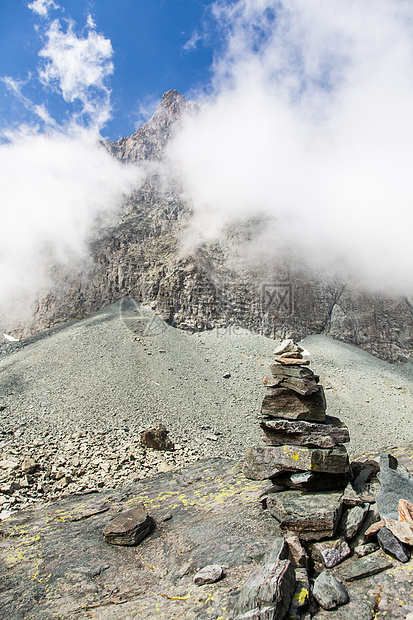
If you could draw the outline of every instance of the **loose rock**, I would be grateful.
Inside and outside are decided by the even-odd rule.
[[[153,526],[153,521],[142,504],[141,507],[122,513],[110,522],[104,529],[103,534],[105,542],[115,545],[128,546],[133,546],[138,544],[150,533]]]
[[[313,595],[318,604],[324,609],[329,610],[336,608],[338,605],[342,605],[348,602],[349,598],[347,590],[341,582],[329,572],[322,572],[317,578],[314,583],[313,591]]]
[[[223,571],[222,567],[216,564],[206,566],[198,571],[195,575],[193,579],[196,585],[202,585],[210,583],[214,583],[220,580],[223,576]]]

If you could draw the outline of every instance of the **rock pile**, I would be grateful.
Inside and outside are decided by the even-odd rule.
[[[295,593],[290,597],[289,618],[308,618],[320,608],[330,610],[348,601],[347,585],[387,569],[392,565],[384,551],[403,563],[411,559],[408,544],[413,544],[413,476],[389,454],[381,455],[380,472],[380,486],[378,478],[379,467],[376,460],[350,463],[344,444],[349,441],[349,430],[339,419],[327,416],[324,392],[317,376],[308,368],[309,362],[303,358],[303,349],[288,339],[275,350],[276,360],[270,367],[272,377],[263,379],[267,389],[261,408],[260,424],[264,432],[264,446],[250,447],[245,456],[244,473],[247,478],[255,480],[269,479],[273,485],[259,498],[278,523],[278,530],[288,544],[288,555],[284,550],[275,563],[269,562],[246,583],[239,597],[237,619],[252,618],[283,618],[286,601],[278,596],[283,584],[277,576],[288,557],[295,570]],[[248,594],[252,587],[255,596]]]

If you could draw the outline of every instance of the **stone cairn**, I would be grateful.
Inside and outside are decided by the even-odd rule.
[[[303,358],[303,349],[291,340],[285,340],[275,351],[275,362],[270,365],[271,377],[263,379],[267,390],[261,407],[260,420],[265,445],[249,448],[245,456],[244,473],[248,479],[271,481],[272,486],[259,499],[277,521],[280,538],[276,540],[277,554],[270,552],[262,567],[252,574],[242,589],[236,607],[238,619],[283,618],[286,613],[289,619],[310,618],[320,607],[329,610],[350,600],[345,584],[387,569],[391,564],[379,547],[403,563],[410,559],[410,551],[404,542],[413,541],[413,505],[401,499],[411,512],[411,524],[395,522],[394,497],[390,508],[382,520],[379,502],[384,480],[399,467],[396,462],[389,468],[387,460],[394,458],[384,454],[381,459],[382,488],[375,503],[380,486],[376,476],[379,469],[377,461],[350,462],[344,444],[350,440],[348,429],[338,418],[327,416],[324,392],[318,377],[308,367],[309,361]],[[389,523],[393,525],[393,532],[404,527],[403,535],[383,544],[384,535],[388,536]],[[413,484],[410,494],[403,488],[402,498],[413,499]],[[372,537],[379,529],[384,534],[375,541]]]

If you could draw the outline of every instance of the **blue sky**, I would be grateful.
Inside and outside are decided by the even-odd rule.
[[[67,29],[67,20],[75,20],[74,30],[80,38],[87,35],[85,28],[89,14],[95,23],[95,31],[111,41],[113,72],[105,82],[111,91],[112,117],[102,129],[102,134],[112,140],[129,134],[153,111],[153,107],[166,90],[175,89],[184,94],[207,87],[211,77],[211,66],[214,52],[220,45],[219,33],[210,15],[211,0],[73,0],[61,0],[55,3],[58,7],[49,6],[47,19],[27,7],[31,0],[0,0],[0,76],[23,82],[21,93],[35,104],[45,104],[50,114],[60,122],[71,106],[65,106],[61,98],[40,84],[37,75],[41,60],[38,55],[45,43],[45,33],[52,20],[58,19],[63,30]],[[1,81],[0,86],[0,117],[2,126],[30,120],[31,113]]]

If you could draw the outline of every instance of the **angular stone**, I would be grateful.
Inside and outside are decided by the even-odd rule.
[[[377,495],[376,501],[378,510],[381,517],[385,516],[398,521],[399,514],[398,512],[399,500],[402,499],[413,502],[413,477],[408,470],[391,455],[387,453],[383,453],[380,457],[380,490]]]
[[[305,550],[300,541],[299,536],[291,536],[286,538],[286,542],[289,548],[289,558],[295,568],[306,568],[308,563],[308,558]]]
[[[385,556],[381,550],[379,550],[362,558],[356,559],[352,558],[348,560],[338,570],[340,578],[349,582],[373,575],[383,571],[392,566],[392,564]]]
[[[273,353],[277,356],[282,355],[286,353],[298,353],[300,354],[305,350],[291,339],[284,339],[276,348]]]
[[[365,517],[369,510],[369,503],[365,503],[360,506],[355,506],[349,509],[345,510],[343,515],[338,529],[338,533],[343,536],[348,540],[352,539],[357,533],[360,529],[363,523]]]
[[[274,539],[270,548],[267,552],[264,557],[263,564],[269,564],[274,563],[280,560],[289,559],[289,549],[287,541],[283,537],[279,537]]]
[[[266,417],[270,417],[283,418],[287,420],[299,420],[326,421],[326,403],[324,393],[322,386],[316,386],[317,388],[313,393],[307,396],[300,395],[289,389],[276,387],[268,387],[261,406],[261,414]]]
[[[311,545],[311,556],[314,561],[323,563],[326,568],[332,568],[341,562],[350,555],[351,551],[346,541],[343,537],[337,539],[318,542]]]
[[[23,474],[31,474],[37,469],[38,465],[34,459],[30,457],[26,457],[23,461],[23,462],[21,466],[21,470]]]
[[[270,387],[278,387],[289,388],[302,395],[307,396],[317,391],[317,378],[311,370],[302,366],[283,366],[279,364],[270,364],[269,368],[274,379],[264,378],[264,384]]]
[[[123,512],[113,519],[103,530],[103,534],[105,542],[115,545],[128,546],[133,546],[138,544],[150,533],[153,526],[153,520],[148,514],[143,505],[132,510]]]
[[[214,583],[220,580],[223,576],[223,571],[222,567],[216,564],[208,565],[199,570],[194,576],[193,580],[196,585],[202,585],[210,583]]]
[[[280,522],[280,528],[291,533],[300,533],[299,537],[304,540],[317,540],[334,535],[341,515],[342,505],[342,492],[329,492],[308,494],[301,491],[285,491],[285,492],[269,496],[266,501],[269,512]]]
[[[313,590],[313,595],[318,604],[325,610],[330,610],[348,602],[349,598],[347,591],[343,584],[333,575],[327,572],[323,572],[315,579]]]
[[[236,612],[240,617],[247,612],[253,610],[267,607],[272,608],[273,615],[268,617],[277,620],[283,620],[290,605],[295,588],[295,572],[290,560],[279,560],[273,563],[267,563],[251,573],[241,590],[236,605]]]
[[[371,526],[381,520],[375,504],[370,504],[369,509],[365,516],[363,523],[360,529],[356,534],[350,541],[350,545],[353,549],[354,547],[365,544],[371,542],[371,537],[365,534]]]
[[[309,421],[301,420],[271,419],[260,422],[261,427],[264,431],[264,441],[270,445],[301,445],[311,447],[329,448],[341,444],[348,442],[350,438],[348,429],[338,418],[326,416],[325,423],[317,423]],[[300,397],[303,401],[305,397]]]
[[[401,562],[404,563],[410,560],[410,550],[406,545],[399,541],[397,537],[386,527],[382,527],[377,534],[378,543],[383,551],[394,557]]]
[[[142,445],[156,450],[169,451],[174,451],[174,445],[168,436],[168,432],[165,426],[161,423],[160,423],[149,429],[142,431],[140,435]]]
[[[364,502],[375,503],[377,494],[380,489],[380,485],[376,477],[378,469],[368,462],[365,464],[352,463],[352,468],[353,472],[356,477],[353,483],[353,487],[355,491]],[[357,473],[357,465],[366,465]]]
[[[337,446],[333,448],[325,449],[316,448],[314,449],[302,446],[285,446],[252,447],[248,449],[245,456],[244,469],[244,474],[248,479],[261,480],[274,477],[278,474],[285,471],[309,471],[339,474],[347,473],[349,469],[348,455],[344,446]]]
[[[262,608],[256,608],[236,616],[235,620],[273,620],[274,616],[274,607],[267,606]]]

